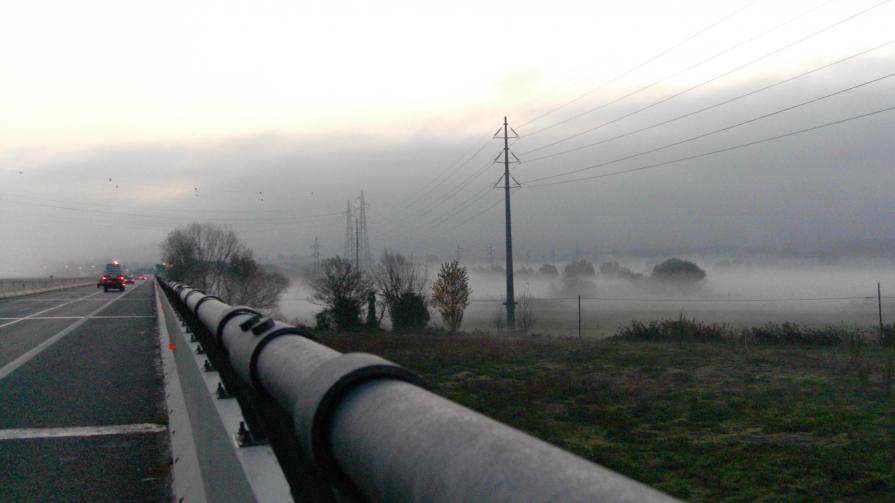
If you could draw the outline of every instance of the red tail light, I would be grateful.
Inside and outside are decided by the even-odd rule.
[[[118,278],[119,280],[124,281],[125,277],[123,275],[119,275]]]
[[[108,279],[106,275],[102,275],[101,278],[101,280],[104,280]]]

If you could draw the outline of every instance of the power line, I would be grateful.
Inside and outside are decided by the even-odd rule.
[[[415,225],[414,228],[432,228],[437,227],[449,221],[463,211],[469,208],[474,204],[489,194],[493,189],[489,184],[471,195],[459,203],[435,218],[425,222],[421,222]]]
[[[667,302],[676,303],[680,302],[717,303],[754,303],[777,302],[796,302],[829,301],[872,300],[876,300],[878,296],[858,296],[799,298],[795,297],[785,298],[647,298],[625,297],[581,297],[580,300],[595,301],[647,302],[663,303]],[[526,298],[530,301],[577,301],[580,297],[557,297],[555,298]],[[483,299],[469,299],[473,302],[502,302],[502,299]],[[881,299],[891,299],[895,297],[882,296]]]
[[[589,90],[575,98],[546,112],[518,126],[522,128],[552,114],[559,110],[568,106],[605,87],[625,77],[683,45],[713,28],[758,2],[759,0],[753,0],[742,7],[723,17],[717,20],[695,33],[659,53],[636,65],[628,70],[596,87]]]
[[[431,187],[424,190],[421,188],[416,197],[397,211],[403,211],[411,208],[417,202],[423,199],[424,196],[432,192],[449,179],[456,171],[461,169],[485,149],[490,142],[491,138],[487,138],[484,142],[482,142],[472,155],[466,158],[467,159],[455,167],[455,164],[466,156],[466,155],[472,148],[463,153],[458,159],[449,165],[447,169],[436,177],[435,180],[438,180],[443,173],[448,175],[436,183]]]
[[[480,211],[475,213],[457,224],[445,230],[447,231],[451,231],[464,225],[469,222],[486,213],[504,201],[501,199],[496,200],[496,201]],[[520,188],[516,187],[511,189],[511,192],[515,193]]]
[[[31,201],[18,201],[6,198],[0,198],[1,203],[50,208],[86,212],[145,218],[152,218],[166,220],[174,220],[189,221],[202,220],[228,223],[233,222],[276,222],[281,221],[285,222],[306,220],[318,218],[323,218],[341,215],[341,212],[337,212],[297,217],[253,218],[216,218],[188,216],[168,215],[162,215],[146,213],[137,213],[114,211],[91,208],[84,208],[73,206],[66,206],[40,203]]]
[[[718,134],[727,131],[811,104],[827,99],[894,76],[894,72],[815,98],[743,121],[691,137],[654,148],[582,168],[565,172],[533,179],[528,181],[530,183],[562,177],[605,166],[653,153]]]
[[[810,127],[792,131],[786,133],[702,153],[662,162],[619,171],[555,182],[533,184],[526,181],[526,188],[531,188],[558,185],[614,176],[656,168],[676,163],[740,149],[805,133],[829,127],[895,110],[895,105],[885,108]]]
[[[733,102],[759,93],[833,66],[866,54],[895,43],[895,39],[884,43],[812,69],[763,87],[684,114],[625,133],[601,140],[562,151],[527,159],[526,164],[554,157],[600,145],[674,122]],[[610,124],[604,123],[600,127]]]
[[[618,118],[600,125],[568,136],[533,149],[521,153],[525,155],[557,145],[591,132],[639,113],[687,93],[750,66],[771,56],[775,55],[846,22],[870,11],[890,1],[884,0],[876,4],[783,46],[738,66],[676,93],[652,104],[624,115]],[[682,71],[650,84],[599,107],[586,111],[556,125],[564,123],[597,110],[631,96],[680,74],[694,67],[702,64],[727,51],[725,50]],[[807,12],[782,24],[787,24],[809,13]],[[783,25],[780,25],[771,29],[773,30]],[[735,50],[736,46],[727,50]],[[527,137],[533,136],[530,132]]]
[[[217,215],[229,213],[245,214],[247,211],[239,210],[232,210],[230,211],[196,208],[183,209],[158,207],[154,206],[133,205],[118,203],[107,203],[96,201],[87,202],[70,200],[49,198],[40,196],[15,194],[4,194],[0,193],[0,198],[7,197],[25,199],[29,201],[34,200],[70,205],[78,205],[92,207],[99,206],[117,208],[122,208],[140,210],[147,210],[160,212],[179,213],[211,213]],[[270,210],[252,209],[250,213],[257,214],[282,214],[284,210]],[[300,211],[318,211],[305,209]],[[296,211],[294,208],[288,211]],[[195,218],[206,218],[201,216]]]
[[[424,217],[432,212],[436,208],[443,204],[461,192],[465,188],[488,171],[496,160],[489,159],[475,172],[471,174],[450,190],[430,203],[428,208],[420,213],[415,214],[410,217],[417,219]],[[417,223],[414,227],[420,227],[426,224]],[[442,215],[450,214],[454,210],[450,210]]]

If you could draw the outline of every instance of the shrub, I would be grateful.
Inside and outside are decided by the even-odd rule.
[[[621,265],[617,262],[607,262],[600,265],[599,270],[602,275],[612,278],[618,278],[633,281],[643,279],[643,274],[635,273],[630,269]]]
[[[652,321],[647,324],[633,320],[630,325],[622,326],[617,329],[616,334],[611,338],[619,340],[666,342],[717,342],[732,339],[734,332],[725,324],[709,324],[682,316],[677,320],[664,320]]]
[[[800,325],[796,323],[785,322],[780,324],[774,323],[768,323],[762,326],[747,328],[742,331],[743,336],[749,336],[756,344],[773,345],[800,345],[823,346],[840,346],[849,335],[849,331],[843,327],[831,327],[813,328]]]
[[[453,261],[442,264],[437,279],[433,285],[432,296],[432,301],[441,314],[442,318],[450,333],[455,333],[462,323],[465,308],[468,306],[471,291],[469,287],[468,276],[465,268],[459,265],[458,261]]]
[[[538,269],[538,273],[545,276],[554,277],[558,277],[558,270],[554,265],[550,264],[544,264]]]
[[[582,259],[582,260],[571,262],[565,266],[563,274],[564,278],[569,279],[581,277],[592,277],[596,275],[594,267],[591,262]]]
[[[354,268],[350,261],[337,257],[324,260],[321,264],[321,275],[312,282],[315,292],[312,298],[325,306],[324,310],[315,317],[318,328],[323,330],[346,329],[358,329],[361,325],[361,307],[366,299],[371,286],[362,273]]]
[[[425,328],[430,318],[429,313],[422,295],[412,292],[404,292],[399,297],[396,303],[393,304],[390,314],[394,331],[405,331]]]
[[[705,279],[706,275],[705,271],[696,264],[689,261],[677,258],[669,258],[664,261],[653,268],[651,277],[654,279],[684,285],[691,285],[699,282]]]

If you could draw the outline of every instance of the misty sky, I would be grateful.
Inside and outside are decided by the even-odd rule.
[[[388,247],[415,254],[484,255],[504,245],[502,192],[493,188],[503,167],[492,164],[503,143],[491,138],[506,116],[521,137],[511,147],[522,162],[512,167],[521,188],[513,193],[515,247],[519,256],[580,248],[622,249],[698,246],[752,246],[895,238],[894,111],[877,112],[895,106],[894,2],[876,0],[627,2],[334,2],[310,1],[125,3],[109,1],[57,2],[0,2],[0,186],[0,276],[39,274],[44,263],[105,257],[156,262],[159,243],[170,229],[195,220],[229,224],[258,255],[309,255],[316,236],[324,255],[342,254],[347,201],[365,192],[373,251]],[[775,140],[682,161],[670,162],[870,113],[874,115]],[[600,178],[587,177],[641,168],[647,169]]]

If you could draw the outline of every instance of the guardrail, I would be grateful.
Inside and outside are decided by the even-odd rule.
[[[265,317],[249,306],[230,306],[218,298],[177,283],[160,283],[168,298],[194,332],[226,387],[239,401],[249,427],[236,434],[241,443],[270,442],[297,501],[372,501],[397,502],[448,501],[579,501],[674,502],[664,494],[427,391],[414,373],[374,355],[362,353],[343,354],[317,343],[312,335],[291,325]]]
[[[70,287],[94,284],[96,281],[89,278],[0,278],[0,299],[27,295],[66,288]]]

